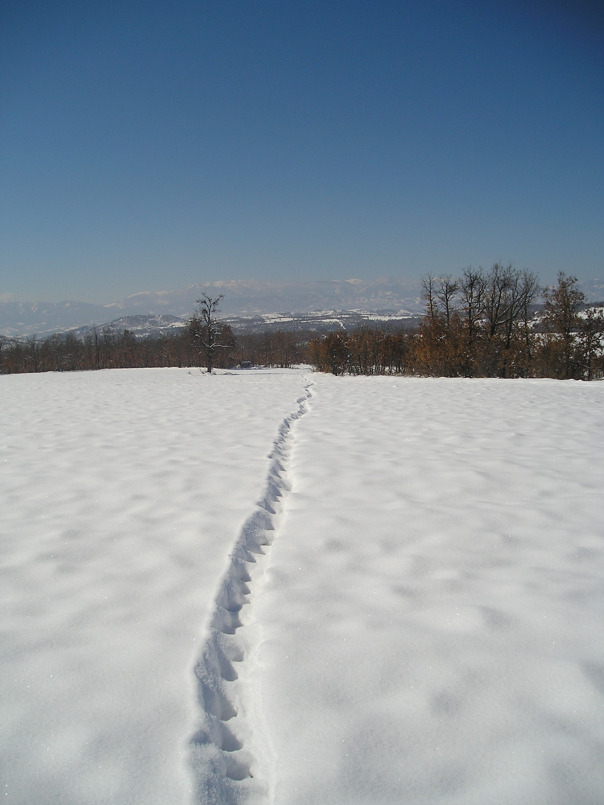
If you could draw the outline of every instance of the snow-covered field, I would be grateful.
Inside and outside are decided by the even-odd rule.
[[[220,373],[210,378],[195,370],[164,369],[0,377],[1,710],[0,755],[2,792],[8,802],[83,805],[102,803],[245,803],[308,804],[597,805],[604,797],[604,383],[386,378],[337,378],[301,371]]]

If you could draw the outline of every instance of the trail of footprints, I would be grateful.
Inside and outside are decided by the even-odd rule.
[[[218,593],[207,639],[195,669],[199,702],[201,707],[201,724],[190,740],[190,757],[195,783],[195,803],[227,805],[246,802],[268,802],[271,797],[271,774],[270,751],[262,736],[262,715],[254,710],[258,702],[257,696],[249,695],[253,684],[253,666],[246,670],[246,675],[240,672],[246,659],[251,667],[251,659],[258,648],[259,638],[252,616],[254,588],[260,583],[264,568],[263,559],[273,541],[279,515],[283,508],[284,499],[290,489],[287,477],[287,464],[292,444],[292,425],[307,412],[312,386],[308,383],[295,411],[284,419],[274,442],[264,495],[244,525],[231,553],[231,560]]]

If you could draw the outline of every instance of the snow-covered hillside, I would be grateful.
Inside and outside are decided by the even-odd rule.
[[[604,519],[604,384],[554,381],[445,380],[385,377],[338,378],[297,371],[202,374],[197,370],[169,369],[0,376],[2,600],[0,687],[2,697],[1,778],[6,802],[91,805],[101,803],[389,803],[467,805],[596,805],[604,788]]]

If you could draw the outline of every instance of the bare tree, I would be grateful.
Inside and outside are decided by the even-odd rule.
[[[445,317],[445,321],[447,329],[451,326],[451,319],[454,309],[455,300],[459,290],[459,281],[452,278],[450,274],[439,279],[436,291],[436,297],[440,303],[441,309]]]
[[[194,315],[189,321],[189,332],[194,341],[199,347],[199,351],[204,355],[208,373],[212,373],[215,362],[216,353],[220,349],[232,346],[232,344],[222,344],[221,334],[222,328],[217,316],[220,302],[223,298],[222,294],[215,298],[211,297],[204,293],[201,298],[197,300],[197,308]]]
[[[422,294],[426,304],[426,317],[431,321],[435,320],[437,313],[436,284],[436,280],[432,275],[428,274],[422,278]]]
[[[514,270],[512,274],[512,280],[510,288],[510,296],[509,315],[504,326],[504,358],[501,365],[501,377],[508,377],[510,352],[514,352],[512,345],[516,344],[515,369],[517,375],[526,374],[532,360],[531,325],[531,308],[540,292],[540,287],[538,277],[528,270],[518,272]]]
[[[505,267],[500,263],[495,263],[485,278],[484,293],[483,299],[488,341],[491,341],[512,317],[512,303],[514,284],[517,280],[518,272],[513,269],[511,265]]]
[[[510,265],[504,266],[500,263],[495,263],[486,277],[484,300],[484,321],[487,341],[485,348],[483,372],[496,373],[503,377],[507,377],[510,371],[519,371],[520,363],[524,364],[530,354],[530,343],[528,327],[528,310],[539,292],[539,284],[536,276],[527,271],[521,271]]]
[[[476,371],[478,360],[478,350],[481,333],[481,321],[484,317],[485,311],[486,280],[483,268],[475,269],[468,267],[464,271],[459,283],[459,290],[461,298],[461,309],[465,343],[461,374],[471,377]]]

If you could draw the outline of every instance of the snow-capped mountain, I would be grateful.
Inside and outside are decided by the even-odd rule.
[[[99,305],[70,301],[56,303],[40,302],[35,303],[0,299],[0,335],[18,337],[35,334],[45,336],[53,333],[95,326],[100,327],[119,319],[121,329],[165,329],[179,324],[165,317],[185,319],[193,313],[197,299],[204,293],[214,298],[223,295],[220,305],[221,316],[263,326],[269,322],[315,318],[327,318],[328,313],[360,314],[363,319],[377,313],[382,318],[404,319],[421,314],[424,308],[419,282],[404,278],[382,278],[371,280],[352,279],[298,282],[286,281],[233,280],[199,283],[180,290],[147,291],[136,293],[108,305]],[[579,283],[589,301],[602,301],[604,297],[604,281],[595,279]],[[154,320],[124,321],[128,317],[159,318]]]
[[[170,313],[174,315],[189,315],[194,309],[196,300],[204,293],[214,297],[222,294],[221,309],[224,314],[235,316],[251,316],[272,313],[309,313],[326,310],[385,309],[396,311],[403,309],[416,313],[421,302],[419,287],[416,282],[403,279],[381,279],[368,281],[353,279],[299,282],[281,281],[232,280],[197,284],[178,291],[144,292],[132,295],[106,308],[116,311],[124,310],[141,312]]]
[[[354,279],[298,282],[241,281],[237,280],[202,283],[183,289],[170,291],[140,292],[108,305],[95,305],[70,301],[55,303],[34,303],[0,300],[0,335],[17,337],[35,334],[42,336],[55,332],[96,325],[100,326],[124,317],[153,315],[187,317],[193,313],[196,301],[204,293],[214,297],[224,294],[219,307],[224,316],[252,318],[272,314],[308,314],[323,311],[382,311],[399,314],[403,317],[419,312],[422,306],[420,291],[416,282],[403,279],[382,279],[367,281]]]

